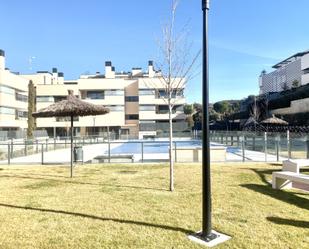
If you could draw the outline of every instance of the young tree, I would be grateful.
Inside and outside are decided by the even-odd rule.
[[[191,45],[187,40],[188,33],[186,27],[184,27],[178,32],[175,27],[175,23],[176,11],[180,0],[171,0],[171,12],[170,21],[163,28],[162,40],[159,44],[159,52],[160,54],[158,62],[156,66],[160,73],[157,77],[163,87],[163,91],[157,93],[159,98],[163,99],[168,107],[169,133],[169,154],[170,176],[170,191],[174,191],[174,172],[173,149],[173,111],[176,108],[179,97],[183,96],[183,92],[187,82],[193,77],[192,69],[200,54],[200,51],[194,56],[190,55]]]
[[[32,115],[33,112],[35,112],[35,99],[36,97],[35,88],[33,83],[30,79],[28,86],[28,122],[27,137],[28,139],[32,139],[33,137],[33,131],[34,131],[36,127],[35,123],[35,119]]]

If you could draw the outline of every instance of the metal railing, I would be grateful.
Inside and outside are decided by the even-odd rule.
[[[220,144],[227,146],[232,150],[232,148],[239,148],[243,161],[246,161],[247,159],[246,153],[251,153],[253,158],[264,157],[264,161],[269,161],[270,157],[272,161],[280,161],[286,159],[309,159],[309,134],[301,133],[290,133],[289,131],[285,133],[257,132],[245,132],[225,131],[227,132],[219,131],[212,131],[210,135],[212,142]]]
[[[169,142],[167,140],[163,141],[116,141],[106,140],[101,137],[85,138],[87,137],[75,137],[73,141],[74,148],[82,147],[84,150],[85,161],[89,163],[113,162],[117,161],[126,162],[163,162],[168,161]],[[15,143],[12,141],[6,144],[0,144],[0,163],[10,165],[11,163],[28,164],[48,164],[53,163],[68,162],[70,154],[69,152],[70,144],[70,140],[66,138],[59,140],[55,139],[37,140],[27,141]],[[202,161],[190,156],[191,154],[186,158],[183,157],[183,149],[186,148],[190,151],[196,151],[201,148],[201,144],[200,140],[185,140],[181,141],[173,141],[173,157],[176,163],[184,161],[189,162]],[[68,149],[66,150],[59,153],[57,157],[56,153],[51,159],[46,160],[49,152],[55,152],[62,149]],[[65,155],[67,159],[62,159]],[[92,147],[96,145],[97,147]]]

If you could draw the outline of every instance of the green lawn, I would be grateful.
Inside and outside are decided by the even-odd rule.
[[[201,166],[197,164],[178,164],[175,169],[175,193],[168,192],[168,167],[163,165],[134,165],[117,165],[77,166],[74,179],[68,178],[70,168],[57,166],[19,166],[1,167],[0,172],[0,249],[15,248],[48,248],[52,249],[83,248],[154,248],[205,248],[188,241],[187,235],[200,229],[201,223]],[[272,171],[281,168],[273,165],[246,163],[228,163],[224,164],[213,164],[212,178],[213,192],[213,225],[216,230],[232,236],[231,240],[216,248],[291,248],[295,249],[308,248],[309,240],[309,193],[300,190],[288,191],[273,190],[268,182]]]

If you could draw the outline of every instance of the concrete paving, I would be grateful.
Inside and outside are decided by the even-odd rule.
[[[165,141],[161,143],[145,141],[143,147],[144,161],[168,161],[168,143]],[[131,142],[129,143],[123,142],[111,143],[110,146],[111,155],[128,154],[133,155],[134,162],[140,162],[142,158],[142,148],[141,141]],[[43,162],[46,164],[68,164],[70,161],[70,148],[65,149],[61,149],[53,151],[43,152]],[[83,146],[84,162],[91,161],[97,156],[104,155],[108,155],[108,144],[95,144]],[[42,160],[42,153],[10,159],[12,164],[41,164]],[[227,147],[227,152],[226,161],[242,161],[242,152],[240,148],[231,147]],[[245,161],[250,161],[265,162],[265,153],[255,151],[245,150]],[[195,148],[201,147],[200,141],[187,141],[183,140],[176,143],[178,148],[184,146],[186,147],[191,146]],[[267,162],[273,162],[277,161],[277,157],[274,155],[267,154]],[[0,164],[7,164],[7,160],[2,160]],[[216,143],[212,143],[212,146],[223,146]],[[286,158],[280,156],[279,161],[285,160]]]

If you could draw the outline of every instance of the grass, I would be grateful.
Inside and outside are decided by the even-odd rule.
[[[176,185],[174,194],[167,191],[168,181],[168,167],[164,165],[138,165],[78,166],[75,170],[75,178],[67,178],[69,171],[67,167],[18,166],[2,167],[0,171],[0,248],[8,249],[13,248],[38,248],[43,249],[92,248],[204,248],[187,240],[187,235],[200,229],[201,223],[201,166],[197,164],[176,165],[175,174]],[[309,193],[300,190],[286,191],[273,190],[268,182],[272,171],[280,168],[275,165],[244,163],[213,164],[212,174],[213,196],[213,228],[234,237],[229,241],[216,248],[307,248],[309,241]]]

